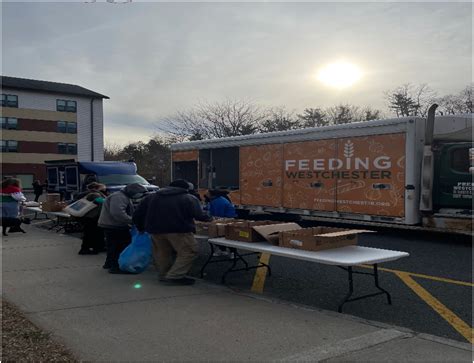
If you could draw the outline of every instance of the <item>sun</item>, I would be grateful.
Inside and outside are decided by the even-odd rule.
[[[341,89],[349,87],[353,85],[357,82],[362,78],[362,73],[360,69],[355,65],[351,63],[343,61],[339,61],[327,65],[318,72],[317,79],[326,85],[334,88]]]

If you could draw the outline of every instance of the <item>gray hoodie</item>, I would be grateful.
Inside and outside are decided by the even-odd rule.
[[[146,188],[139,184],[135,183],[127,186],[122,190],[108,196],[103,205],[102,208],[98,223],[99,227],[113,229],[121,229],[128,228],[132,223],[132,217],[134,210],[134,206],[132,202],[132,197],[137,194],[142,194],[148,191]]]

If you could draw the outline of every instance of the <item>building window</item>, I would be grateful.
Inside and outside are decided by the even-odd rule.
[[[18,97],[19,96],[15,95],[2,94],[2,107],[14,107],[18,108]]]
[[[77,105],[76,101],[66,100],[62,100],[58,99],[57,102],[57,111],[68,112],[72,112],[76,113],[77,109]]]
[[[63,143],[58,143],[58,153],[61,154],[67,154],[67,144]]]
[[[67,129],[67,122],[62,121],[58,121],[57,126],[57,131],[61,133],[66,133]]]
[[[76,155],[77,153],[77,144],[67,144],[67,153],[71,155]]]
[[[2,130],[3,129],[16,130],[18,125],[17,118],[1,117]]]
[[[2,152],[18,152],[18,142],[14,140],[1,140]]]
[[[61,133],[67,133],[76,134],[77,132],[77,126],[76,122],[70,122],[62,121],[58,121],[57,124],[57,131]]]
[[[74,144],[58,143],[58,153],[61,154],[65,154],[76,155],[77,153],[77,144]]]
[[[76,122],[68,122],[67,125],[67,132],[72,134],[76,134],[77,132],[77,126]]]

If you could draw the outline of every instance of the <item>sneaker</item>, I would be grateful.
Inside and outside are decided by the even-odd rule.
[[[160,283],[161,282],[164,284],[172,286],[179,285],[193,285],[195,282],[195,280],[191,278],[183,277],[184,278],[176,279],[160,279]]]

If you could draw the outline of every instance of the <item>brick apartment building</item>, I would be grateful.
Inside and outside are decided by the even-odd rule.
[[[103,99],[108,99],[108,97],[76,85],[1,76],[2,98],[1,110],[2,132],[2,148],[0,156],[3,176],[13,176],[21,179],[24,188],[31,188],[31,183],[36,179],[44,181],[46,177],[45,161],[52,160],[73,159],[79,161],[103,161]]]

